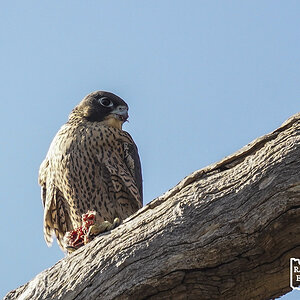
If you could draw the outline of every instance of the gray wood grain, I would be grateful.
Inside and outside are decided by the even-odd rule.
[[[38,275],[31,281],[6,295],[5,299],[211,299],[270,299],[289,292],[289,257],[300,257],[300,113],[290,118],[279,128],[273,132],[257,139],[237,152],[217,163],[195,172],[184,179],[176,186],[141,209],[113,231],[99,237]]]

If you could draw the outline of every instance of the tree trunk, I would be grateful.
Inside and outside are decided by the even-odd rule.
[[[277,130],[254,141],[237,152],[221,161],[206,168],[195,172],[184,179],[176,186],[144,207],[111,232],[102,235],[38,275],[31,281],[6,295],[5,299],[253,299],[270,299],[286,293],[291,290],[289,286],[289,260],[292,256],[300,259],[300,112],[287,121]]]

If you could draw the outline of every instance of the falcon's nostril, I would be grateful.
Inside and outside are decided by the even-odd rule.
[[[120,111],[127,111],[128,110],[126,106],[119,106],[116,108]]]

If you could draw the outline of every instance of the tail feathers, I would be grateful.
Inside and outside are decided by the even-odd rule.
[[[65,234],[61,232],[57,229],[51,229],[48,225],[44,227],[44,238],[48,247],[51,247],[53,243],[53,237],[55,236],[57,240],[57,242],[60,247],[63,251],[65,251],[65,247],[64,238]]]
[[[51,229],[49,225],[44,225],[44,238],[48,247],[51,247],[53,242],[54,231]]]
[[[52,198],[51,205],[48,206],[47,210],[45,206],[44,217],[44,237],[46,242],[48,246],[51,246],[53,242],[53,236],[56,236],[58,244],[63,251],[65,250],[64,243],[64,236],[66,232],[71,230],[72,228],[71,222],[68,214],[64,207],[64,203],[65,201],[63,197],[60,192],[61,191],[56,191],[54,197]]]

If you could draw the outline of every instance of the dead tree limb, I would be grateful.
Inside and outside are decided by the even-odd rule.
[[[184,299],[269,299],[289,292],[289,257],[300,257],[300,112],[288,120],[278,129],[254,141],[237,152],[217,163],[193,173],[168,192],[151,202],[110,233],[103,235],[38,275],[31,281],[8,294],[4,299]]]

